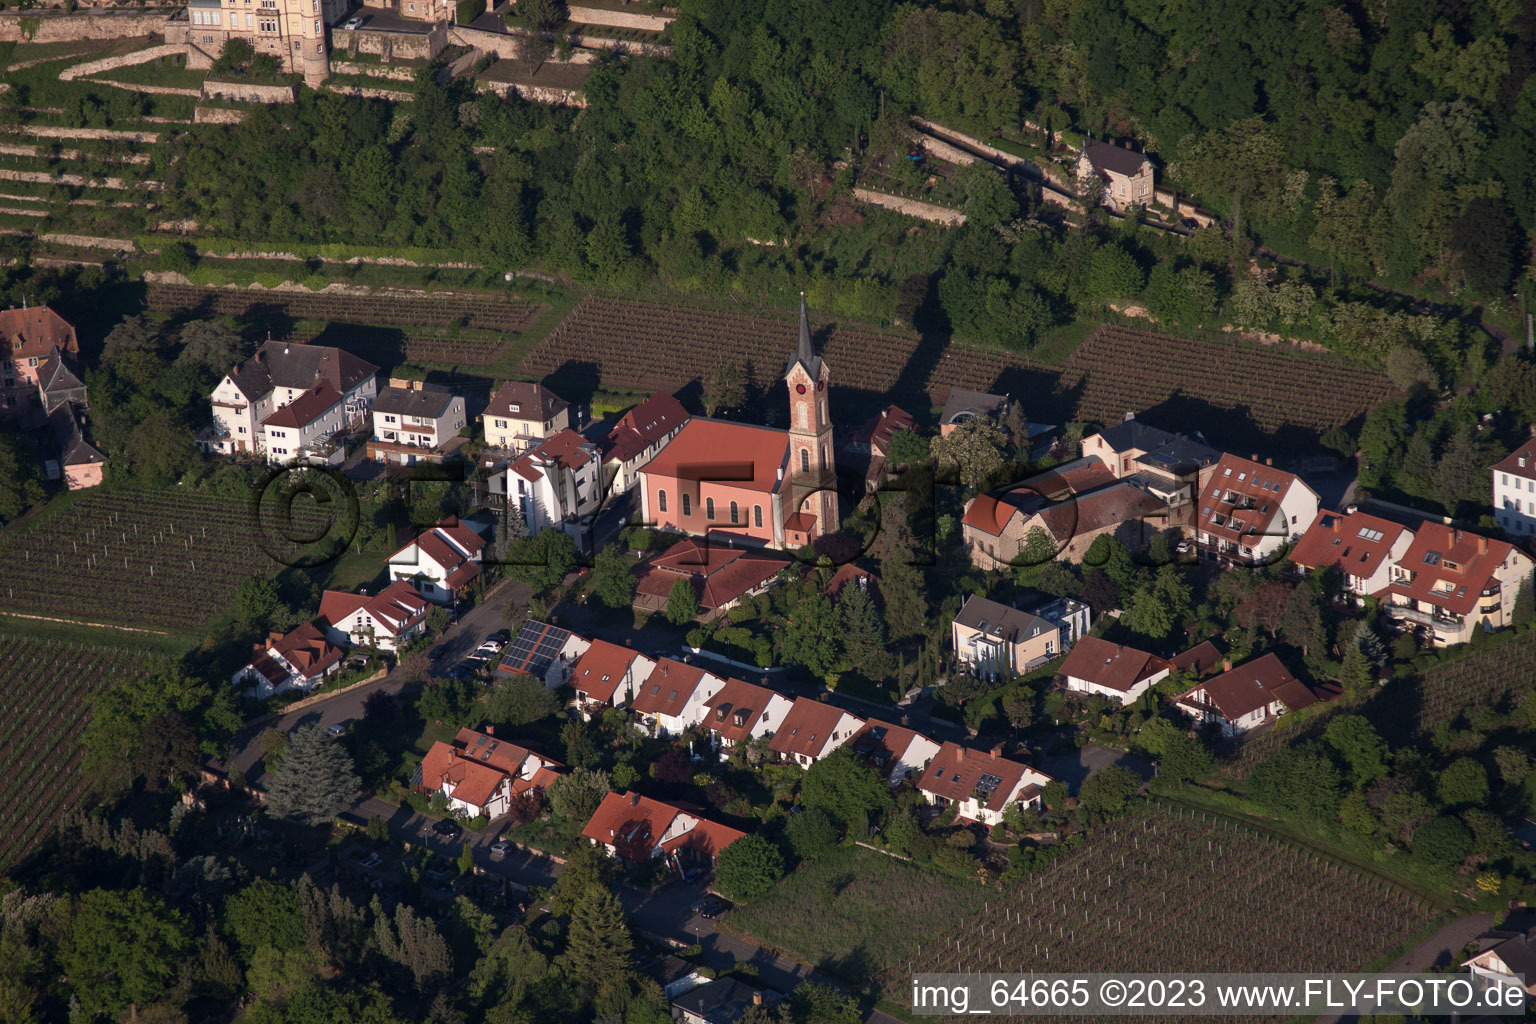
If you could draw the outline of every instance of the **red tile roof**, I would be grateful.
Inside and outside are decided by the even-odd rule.
[[[604,703],[611,703],[630,666],[640,655],[633,650],[599,639],[594,639],[586,652],[582,654],[573,667],[569,685],[592,700]]]
[[[1494,573],[1511,556],[1525,558],[1511,544],[1432,522],[1425,522],[1416,529],[1414,541],[1397,565],[1414,576],[1410,581],[1394,581],[1387,589],[1388,594],[1431,604],[1457,615],[1467,615],[1476,608],[1484,590],[1496,585]]]
[[[639,713],[675,717],[679,715],[707,673],[703,668],[662,657],[632,701],[632,708]]]
[[[859,427],[850,438],[851,443],[867,445],[880,454],[886,454],[888,444],[893,434],[902,430],[912,430],[915,425],[915,420],[911,415],[895,405],[891,405]]]
[[[779,470],[787,467],[788,435],[784,431],[758,426],[699,417],[693,417],[682,429],[642,471],[652,478],[712,482],[769,493],[779,489]]]
[[[1042,510],[1040,516],[1046,530],[1057,544],[1122,523],[1142,519],[1156,525],[1158,520],[1168,517],[1168,507],[1165,502],[1128,482],[1120,482],[1054,504]]]
[[[72,325],[45,305],[0,310],[0,359],[46,358],[56,349],[73,354],[79,353],[76,332]]]
[[[481,808],[489,802],[500,787],[510,781],[510,775],[494,766],[461,756],[454,746],[438,740],[429,751],[422,761],[422,786],[433,791],[441,790],[445,782],[451,786],[454,798]]]
[[[327,381],[323,381],[304,392],[288,404],[271,413],[262,421],[262,425],[289,428],[301,428],[310,424],[344,401],[343,396]]]
[[[746,834],[740,831],[709,821],[675,806],[632,792],[607,794],[582,831],[582,835],[601,844],[619,847],[634,843],[646,852],[659,845],[668,853],[683,847],[691,847],[711,857]],[[678,833],[663,842],[663,838],[675,826]]]
[[[850,583],[867,591],[873,596],[878,596],[878,583],[873,574],[850,563],[844,563],[831,577],[823,589],[826,594],[835,599],[840,595],[844,587]]]
[[[1183,671],[1193,671],[1197,676],[1203,676],[1212,669],[1221,665],[1225,655],[1211,640],[1206,640],[1172,658],[1171,663],[1175,669]]]
[[[868,757],[883,757],[888,763],[888,771],[900,760],[910,747],[922,734],[913,729],[876,719],[868,719],[849,742],[849,746],[861,755]]]
[[[645,565],[636,583],[637,594],[665,599],[678,579],[687,579],[693,584],[701,610],[708,611],[728,605],[750,591],[760,586],[792,563],[787,560],[771,557],[754,548],[732,548],[719,539],[702,540],[689,538],[677,543]]]
[[[1505,473],[1528,479],[1536,479],[1536,437],[1524,443],[1504,459],[1493,465],[1492,470],[1496,472]]]
[[[1235,721],[1272,702],[1277,701],[1292,712],[1317,702],[1317,696],[1291,674],[1274,654],[1265,654],[1208,680],[1178,698],[1178,703],[1195,708],[1206,707],[1190,698],[1202,690],[1210,703],[1227,722]]]
[[[543,477],[542,465],[560,465],[573,470],[580,468],[596,456],[596,447],[584,437],[575,431],[568,428],[560,431],[534,446],[512,463],[512,469],[528,480],[537,481]]]
[[[852,725],[839,733],[837,727],[847,713],[837,706],[804,697],[796,697],[783,722],[778,725],[769,743],[769,749],[780,754],[814,757],[820,755],[829,741],[845,742],[864,724],[862,720],[852,716]]]
[[[392,555],[390,561],[398,559],[414,545],[420,553],[443,568],[447,585],[455,590],[465,585],[481,573],[481,565],[470,558],[484,548],[486,542],[471,529],[463,525],[455,518],[450,517],[417,537]]]
[[[503,780],[512,794],[546,788],[559,774],[560,764],[515,743],[499,739],[491,734],[462,727],[451,743],[441,741],[435,742],[422,761],[422,785],[431,790],[439,789],[444,778],[454,785],[453,797],[483,807]]]
[[[1126,694],[1144,680],[1171,667],[1168,661],[1132,647],[1115,644],[1098,637],[1084,636],[1073,647],[1057,671],[1065,676],[1081,679]]]
[[[531,421],[546,422],[552,419],[570,404],[540,384],[522,381],[509,381],[500,386],[490,400],[484,415],[488,417],[512,418]]]
[[[725,686],[704,704],[708,712],[704,723],[709,730],[732,743],[744,742],[749,739],[753,728],[762,717],[774,697],[778,696],[775,692],[733,677],[727,680]],[[776,729],[780,723],[769,722],[770,729]]]
[[[1330,567],[1348,575],[1364,578],[1372,577],[1390,556],[1393,547],[1405,533],[1412,532],[1400,524],[1361,512],[1345,514],[1324,510],[1297,542],[1289,557],[1292,562],[1306,568]]]
[[[608,434],[609,449],[606,457],[623,462],[634,458],[688,420],[689,414],[673,395],[658,391],[624,414]]]
[[[322,629],[311,621],[299,626],[285,635],[273,638],[268,646],[280,655],[305,678],[311,678],[327,670],[344,656],[344,652],[338,647],[328,642]]]
[[[1281,503],[1293,486],[1307,488],[1295,475],[1252,460],[1225,454],[1212,472],[1211,480],[1199,500],[1200,509],[1198,528],[1210,536],[1252,547],[1256,546],[1266,537],[1287,538],[1291,533],[1290,523],[1274,521],[1281,512]],[[1221,525],[1216,524],[1216,517],[1224,519]]]
[[[360,609],[364,609],[392,635],[398,635],[426,617],[427,603],[406,580],[394,582],[374,597],[342,591],[325,590],[319,609],[319,618],[335,625],[348,618]]]
[[[955,801],[964,801],[975,795],[985,775],[1000,780],[981,805],[992,811],[1003,811],[1009,797],[1024,779],[1027,773],[1049,781],[1049,777],[1025,765],[992,752],[964,747],[951,741],[946,741],[916,784],[919,790]],[[1037,780],[1035,784],[1044,786]]]
[[[1115,483],[1117,479],[1111,469],[1095,456],[1067,463],[1032,477],[999,494],[979,495],[968,504],[962,521],[967,526],[998,536],[1002,534],[1010,519],[1016,514],[1029,516],[1075,495],[1084,495]],[[1079,504],[1086,499],[1079,497]]]

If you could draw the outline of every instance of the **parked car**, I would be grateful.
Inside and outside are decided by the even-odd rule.
[[[502,859],[510,852],[512,845],[509,841],[503,840],[499,840],[489,846],[490,856],[494,859]]]
[[[344,721],[333,724],[326,729],[326,736],[331,739],[338,739],[346,735],[350,728],[350,721]]]
[[[381,855],[376,851],[372,851],[361,857],[358,860],[359,865],[364,868],[372,868],[378,866],[382,861]]]
[[[499,653],[502,645],[492,640],[487,640],[480,645],[476,650],[476,654],[483,654],[488,657],[493,656]]]
[[[450,839],[456,838],[464,832],[462,827],[456,820],[444,818],[433,825],[432,831],[439,836]]]
[[[343,26],[344,29],[351,30],[357,29],[362,25],[363,21],[362,16],[350,18]]]
[[[708,919],[718,918],[731,909],[733,905],[730,901],[718,896],[709,896],[696,902],[692,909],[701,917]]]

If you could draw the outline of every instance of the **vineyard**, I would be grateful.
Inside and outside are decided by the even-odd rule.
[[[81,749],[78,743],[90,709],[89,697],[119,681],[147,677],[162,665],[160,656],[138,651],[0,634],[0,872],[12,866],[51,829],[62,813],[81,801],[88,785],[80,770]]]
[[[1393,389],[1384,375],[1327,358],[1266,349],[1244,342],[1209,342],[1114,326],[1099,328],[1057,368],[1031,364],[1027,358],[922,340],[913,334],[832,327],[821,342],[836,387],[886,397],[901,404],[938,405],[952,386],[1029,395],[1030,415],[1049,419],[1117,423],[1127,411],[1194,403],[1172,416],[1222,426],[1239,411],[1264,433],[1274,434],[1288,425],[1319,433],[1361,415]],[[643,304],[624,300],[587,297],[523,359],[518,371],[527,376],[617,390],[677,390],[698,377],[701,368],[728,360],[751,368],[759,386],[775,381],[795,335],[792,320]]]
[[[455,326],[514,334],[528,329],[540,311],[538,306],[508,299],[439,295],[422,297],[256,292],[237,289],[211,289],[192,286],[155,284],[148,287],[146,309],[159,312],[195,311],[211,315],[246,317],[255,313],[266,317],[281,316],[291,321],[314,320],[391,325],[409,328],[442,329]]]
[[[926,938],[911,957],[889,965],[881,977],[883,991],[894,997],[908,990],[916,972],[1138,972],[1155,963],[1161,972],[1338,972],[1362,968],[1424,929],[1436,914],[1433,905],[1381,880],[1285,844],[1224,817],[1160,806],[1134,812],[1096,832],[1084,845],[988,900],[982,911]]]
[[[253,575],[275,575],[281,568],[323,547],[327,542],[306,543],[309,537],[325,537],[327,521],[307,502],[295,501],[289,523],[283,522],[276,500],[262,503],[263,515],[254,521],[250,502],[190,495],[102,493],[83,497],[64,513],[0,533],[0,554],[11,567],[0,595],[0,612],[171,632],[191,629],[227,607],[241,580]]]

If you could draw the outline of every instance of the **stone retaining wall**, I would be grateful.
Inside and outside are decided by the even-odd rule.
[[[862,188],[854,188],[853,193],[855,198],[868,203],[922,219],[950,226],[964,225],[967,217],[959,211]]]
[[[147,94],[185,96],[195,98],[200,95],[198,90],[189,88],[130,83],[107,79],[94,79],[99,83],[130,91],[141,92]]]
[[[21,125],[9,127],[6,131],[15,134],[22,134],[38,138],[116,140],[138,143],[157,143],[161,137],[160,133],[154,132],[130,131],[96,128],[43,125]]]
[[[919,133],[916,137],[916,141],[925,152],[938,159],[961,166],[968,166],[976,162],[979,158],[969,153],[932,136]]]
[[[136,154],[114,155],[86,152],[74,149],[60,148],[56,155],[61,159],[76,161],[100,160],[105,163],[114,163],[138,165],[148,165],[152,159],[146,154]],[[39,158],[54,155],[50,152],[44,152],[42,147],[30,145],[0,142],[0,154],[18,156]]]
[[[64,81],[71,81],[81,77],[97,74],[119,68],[141,64],[167,56],[179,55],[185,51],[180,45],[163,44],[126,54],[89,61],[68,67],[60,71],[58,77]]]
[[[416,69],[412,67],[395,67],[371,63],[333,62],[330,67],[333,74],[347,74],[360,75],[408,83],[414,81]]]
[[[342,95],[366,98],[384,99],[399,102],[409,101],[413,98],[411,93],[386,89],[358,86],[350,84],[337,84],[327,82],[324,87],[325,90]]]
[[[495,54],[502,59],[518,59],[523,55],[525,44],[522,35],[496,33],[463,26],[451,26],[447,33],[448,42],[457,45],[471,46],[478,51]]]
[[[0,180],[7,180],[55,185],[65,185],[126,190],[144,189],[156,192],[162,188],[164,183],[155,181],[131,182],[125,179],[111,176],[95,178],[86,175],[71,173],[55,173],[36,171],[28,171],[0,168]]]
[[[569,21],[576,24],[584,24],[626,28],[658,32],[662,31],[675,20],[672,16],[621,12],[568,4],[567,9]]]
[[[249,111],[210,106],[199,105],[194,108],[193,123],[238,124],[244,121],[248,115]]]
[[[495,93],[504,96],[511,91],[528,100],[554,105],[570,106],[584,108],[588,105],[585,95],[579,91],[527,85],[516,83],[482,81],[476,81],[475,87],[478,91]]]
[[[138,249],[132,239],[119,239],[81,235],[48,233],[39,236],[41,241],[57,244],[67,245],[82,248],[105,249],[134,252]]]
[[[353,29],[332,29],[333,57],[347,53],[364,53],[377,55],[387,60],[394,58],[429,60],[435,58],[447,43],[450,31],[438,22],[425,33],[392,32],[365,28]]]
[[[592,49],[609,49],[650,56],[672,57],[672,48],[667,45],[628,41],[598,36],[580,35],[572,33],[569,37],[572,45]]]
[[[227,81],[206,80],[200,91],[193,90],[191,94],[201,99],[220,99],[269,104],[292,104],[296,102],[297,88],[291,85],[272,85]]]
[[[108,40],[139,36],[161,36],[169,16],[166,12],[142,13],[61,14],[0,11],[0,41],[21,41],[37,43],[50,43],[83,40]]]

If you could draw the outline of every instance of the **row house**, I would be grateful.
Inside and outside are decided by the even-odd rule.
[[[1507,457],[1494,465],[1491,470],[1492,490],[1492,503],[1496,520],[1501,528],[1511,535],[1524,536],[1536,535],[1536,436],[1524,443]]]
[[[849,746],[894,786],[914,778],[939,754],[940,745],[929,737],[902,724],[896,724],[870,718],[849,742]]]
[[[446,604],[461,596],[482,571],[481,561],[486,542],[473,528],[451,516],[416,537],[390,556],[387,564],[390,579],[409,581],[420,594],[435,603]]]
[[[679,542],[645,563],[636,582],[634,605],[639,610],[655,613],[665,611],[672,590],[681,580],[692,588],[699,606],[699,621],[710,622],[742,602],[764,592],[777,582],[780,573],[792,565],[790,561],[765,554],[758,549],[733,546],[731,538],[707,540],[689,538]]]
[[[518,744],[496,738],[493,726],[486,726],[483,732],[462,727],[452,742],[436,741],[425,756],[412,783],[416,791],[428,794],[440,793],[446,798],[449,810],[470,817],[482,816],[493,820],[507,812],[512,798],[527,793],[540,793],[558,778],[566,766]]]
[[[690,417],[679,401],[671,394],[657,392],[626,412],[608,433],[603,449],[603,479],[608,494],[617,495],[627,493],[639,484],[639,470],[652,460],[679,433]]]
[[[851,740],[865,724],[863,720],[831,704],[804,697],[797,697],[770,739],[768,749],[780,759],[807,768]]]
[[[1033,610],[1023,610],[977,595],[970,595],[951,623],[951,638],[955,655],[972,675],[993,679],[1010,674],[1021,675],[1058,657],[1088,633],[1091,613],[1085,604],[1069,598],[1059,598],[1041,605]]]
[[[319,685],[327,678],[342,669],[344,650],[329,640],[323,623],[305,623],[286,634],[271,633],[267,641],[255,645],[252,660],[233,675],[234,685],[248,685],[248,693],[257,700],[294,689],[308,691]]]
[[[568,683],[576,692],[576,704],[586,714],[597,707],[623,707],[633,699],[657,667],[656,661],[633,650],[599,639],[594,639],[572,668]]]
[[[325,623],[327,638],[333,643],[345,646],[365,646],[373,643],[381,650],[393,652],[406,646],[423,632],[429,603],[407,582],[402,580],[392,583],[375,596],[330,590],[324,592],[318,613]]]
[[[567,429],[535,444],[514,460],[490,476],[488,483],[493,504],[504,502],[515,505],[523,516],[531,536],[551,527],[564,528],[575,537],[582,521],[596,512],[601,502],[601,460],[597,447],[574,431]]]
[[[1302,709],[1318,702],[1318,696],[1292,674],[1274,654],[1266,654],[1211,677],[1177,698],[1174,706],[1199,725],[1216,724],[1225,737],[1236,737],[1288,713]]]
[[[495,673],[497,680],[517,675],[526,675],[537,679],[549,689],[557,689],[569,680],[575,664],[591,645],[592,641],[551,623],[529,619],[524,621],[513,641],[505,648]]]
[[[372,407],[373,435],[367,446],[367,458],[399,465],[413,465],[419,462],[441,463],[446,455],[449,444],[460,436],[467,423],[464,398],[443,387],[409,379],[391,379],[388,387],[379,393]]]
[[[1002,822],[1004,813],[1011,805],[1024,809],[1041,808],[1043,788],[1054,780],[1044,773],[1003,756],[1000,745],[983,751],[946,741],[918,779],[917,788],[927,802],[941,809],[956,804],[956,821],[960,823],[979,823],[990,828]]]
[[[539,442],[573,427],[570,403],[540,384],[521,381],[510,381],[501,385],[493,395],[481,419],[486,445],[520,455]]]
[[[199,444],[210,452],[224,454],[267,454],[267,442],[263,424],[272,414],[323,384],[340,397],[344,428],[363,423],[377,395],[377,367],[335,347],[267,341],[251,357],[232,369],[220,382],[210,396],[214,425],[199,435]],[[293,449],[297,443],[285,443],[282,447]],[[294,442],[285,432],[285,441]]]
[[[1342,590],[1360,602],[1385,590],[1391,581],[1391,567],[1405,557],[1413,539],[1413,531],[1406,526],[1351,508],[1344,513],[1324,510],[1302,536],[1290,553],[1291,562],[1304,570],[1331,569],[1339,574]]]
[[[743,832],[704,818],[691,811],[632,792],[607,794],[582,830],[582,836],[611,855],[636,864],[661,858],[681,876],[692,866],[713,867],[720,852],[744,836]]]
[[[1116,644],[1095,636],[1084,636],[1078,640],[1058,669],[1069,691],[1102,696],[1124,704],[1131,704],[1150,688],[1169,676],[1174,666],[1169,661],[1127,645]]]
[[[347,424],[346,399],[326,381],[322,381],[262,419],[260,423],[268,464],[310,463],[315,464],[340,464],[345,459],[345,447],[336,439]]]
[[[712,745],[723,759],[739,745],[744,745],[757,738],[773,734],[784,720],[791,707],[791,701],[779,693],[732,677],[724,686],[704,702],[706,714],[701,724],[710,733]]]
[[[727,680],[692,664],[662,657],[633,698],[630,705],[637,716],[637,728],[663,739],[680,737],[688,728],[701,724],[708,715],[708,703],[725,687]]]
[[[1202,557],[1223,563],[1253,566],[1270,564],[1285,555],[1295,540],[1310,528],[1319,513],[1319,496],[1295,475],[1275,468],[1269,463],[1227,454],[1223,456],[1200,493],[1196,538]]]

